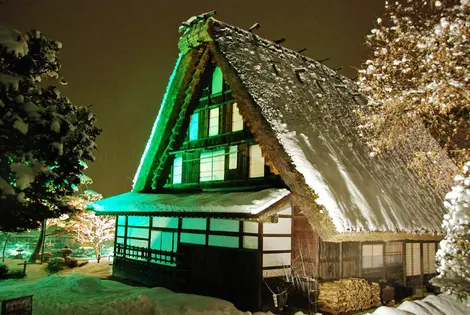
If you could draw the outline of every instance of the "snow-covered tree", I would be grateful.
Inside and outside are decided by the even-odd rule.
[[[450,212],[444,216],[443,227],[447,233],[445,239],[440,242],[440,247],[436,255],[439,275],[431,281],[433,284],[440,287],[444,291],[456,294],[458,297],[466,299],[470,296],[470,171],[470,162],[466,162],[464,166],[465,176],[459,174],[455,178],[456,186],[452,187],[452,191],[447,194],[444,205]]]
[[[443,149],[446,155],[452,158],[455,163],[460,166],[469,159],[470,93],[470,0],[409,0],[397,2],[385,2],[385,15],[377,20],[376,28],[367,36],[366,43],[371,52],[371,56],[359,71],[359,84],[362,92],[372,100],[368,105],[357,111],[363,121],[363,133],[375,151],[393,148],[406,142],[411,147],[413,158],[410,164],[425,174],[434,175],[433,181],[448,180],[449,174],[439,174],[437,151]],[[424,127],[428,132],[418,132]]]
[[[48,40],[41,32],[34,30],[24,34],[12,29],[0,26],[0,218],[0,231],[20,231],[37,228],[46,219],[72,213],[74,209],[64,202],[63,197],[73,194],[79,185],[84,166],[80,161],[94,161],[92,151],[96,148],[95,139],[102,131],[95,126],[95,116],[88,107],[76,107],[66,97],[62,97],[58,89],[44,82],[48,80],[57,80],[59,76],[60,63],[57,55],[62,45],[57,41]]]
[[[78,242],[83,245],[88,245],[93,247],[96,257],[99,258],[104,243],[114,239],[115,223],[115,216],[98,216],[93,213],[95,212],[86,211],[86,206],[91,203],[103,198],[102,195],[89,190],[80,195],[69,199],[70,204],[79,209],[82,209],[73,218],[74,225],[73,223],[74,234]]]

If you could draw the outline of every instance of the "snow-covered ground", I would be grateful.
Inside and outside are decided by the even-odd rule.
[[[249,315],[253,313],[238,311],[232,303],[216,298],[172,292],[164,288],[150,288],[130,286],[116,281],[105,280],[111,273],[111,267],[107,261],[99,263],[92,262],[82,267],[65,270],[50,276],[45,272],[44,265],[28,265],[26,278],[0,281],[0,301],[12,298],[28,295],[33,295],[33,315],[52,315],[56,314],[79,315],[87,314],[114,315],[134,314],[139,315],[171,315],[175,314],[192,315]],[[459,315],[470,314],[470,306],[459,302],[451,296],[444,294],[438,296],[430,295],[422,300],[410,301],[405,302],[395,308],[389,307],[381,307],[369,314],[378,315]],[[19,260],[10,260],[6,262],[10,267],[19,268]],[[264,315],[273,314],[257,312],[256,315]],[[294,315],[304,315],[301,311]]]
[[[381,306],[372,313],[369,313],[365,315],[371,314],[376,315],[449,315],[463,315],[470,314],[470,305],[457,301],[455,297],[447,294],[442,294],[438,295],[427,295],[423,300],[407,301],[401,304],[396,308]]]
[[[195,295],[176,293],[164,288],[150,288],[129,286],[116,281],[102,280],[110,274],[110,265],[106,262],[90,263],[80,268],[68,269],[57,274],[48,276],[41,265],[28,265],[28,278],[17,280],[7,280],[0,282],[0,300],[3,300],[33,294],[33,315],[74,314],[81,315],[85,314],[116,315],[134,314],[139,315],[153,314],[164,315],[182,314],[189,315],[205,314],[230,315],[248,315],[253,313],[240,311],[230,302],[215,298]],[[271,313],[254,313],[258,315],[266,315]],[[10,261],[9,266],[18,263]]]

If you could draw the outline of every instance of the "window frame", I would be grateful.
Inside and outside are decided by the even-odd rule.
[[[199,170],[199,182],[202,183],[218,181],[225,181],[225,158],[226,154],[225,149],[219,149],[212,151],[203,151],[200,153],[199,162],[200,167]],[[210,160],[210,170],[204,171],[204,173],[210,173],[210,176],[202,176],[203,172],[203,160]],[[218,165],[222,165],[222,169],[214,169],[215,163]],[[217,178],[221,176],[223,178]],[[205,155],[205,157],[202,156]]]
[[[265,176],[265,158],[263,157],[261,148],[259,144],[252,144],[254,145],[249,145],[248,152],[249,157],[248,170],[248,180],[250,179],[257,178],[261,178]],[[254,153],[256,147],[258,148],[257,151],[259,150],[260,155],[256,157],[255,158],[261,157],[261,160],[257,161],[254,161]],[[262,164],[261,169],[261,171],[257,167],[261,165]],[[256,168],[252,167],[256,165]],[[261,162],[262,159],[262,163]]]
[[[362,244],[361,253],[361,261],[362,261],[361,265],[362,269],[371,269],[382,268],[385,266],[384,263],[385,258],[384,257],[384,249],[385,247],[383,243],[371,243],[367,244]],[[370,246],[371,252],[373,254],[366,256],[364,254],[365,248],[369,248]],[[370,256],[370,264],[365,265],[366,259],[364,258],[369,258]],[[374,258],[377,257],[381,257],[378,264]]]

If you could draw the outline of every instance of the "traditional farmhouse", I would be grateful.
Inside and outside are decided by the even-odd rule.
[[[90,208],[100,215],[115,215],[117,219],[113,272],[115,276],[171,289],[226,298],[242,309],[256,310],[273,301],[267,287],[267,280],[294,272],[323,280],[357,277],[373,280],[388,279],[408,286],[421,285],[436,271],[434,259],[443,213],[442,194],[410,172],[403,157],[399,153],[372,157],[367,147],[360,142],[354,109],[366,103],[354,83],[318,62],[247,31],[221,22],[207,14],[191,18],[181,26],[180,53],[135,177],[133,191],[96,202]]]

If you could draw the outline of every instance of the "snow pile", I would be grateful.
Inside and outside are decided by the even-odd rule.
[[[455,294],[463,298],[467,298],[470,294],[470,236],[470,161],[464,165],[464,170],[468,177],[457,175],[455,179],[456,184],[446,196],[444,204],[449,211],[444,217],[443,222],[443,227],[447,232],[445,239],[440,242],[440,247],[436,255],[439,275],[432,282],[444,290]]]
[[[67,314],[71,315],[76,314],[97,314],[106,315],[135,314],[144,315],[149,314],[174,315],[178,314],[193,315],[199,314],[212,315],[235,315],[252,314],[248,312],[242,312],[236,309],[232,303],[214,298],[187,294],[175,293],[164,288],[153,288],[133,287],[115,281],[105,280],[80,274],[73,274],[66,277],[53,275],[34,283],[14,284],[0,286],[0,299],[3,300],[33,294],[33,311],[35,315]],[[260,315],[264,313],[254,313]]]
[[[444,314],[461,315],[468,314],[470,305],[467,305],[458,301],[454,296],[446,294],[442,294],[437,296],[433,295],[427,295],[423,300],[407,301],[401,304],[396,308],[381,306],[372,313],[365,314],[368,315],[372,314],[377,315],[425,315]]]

